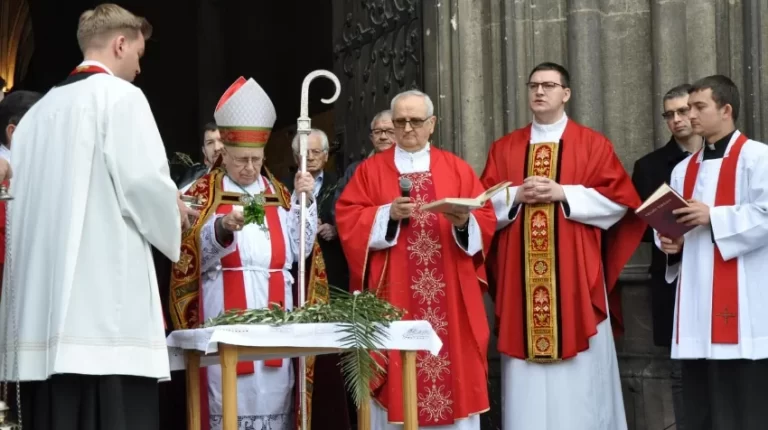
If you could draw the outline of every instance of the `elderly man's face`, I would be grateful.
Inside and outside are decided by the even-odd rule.
[[[307,144],[307,171],[312,174],[316,175],[323,170],[329,156],[327,149],[324,150],[321,136],[315,133],[311,133],[308,137]],[[300,158],[300,154],[294,154],[297,164],[299,163]]]
[[[382,152],[390,148],[394,144],[395,134],[395,129],[390,116],[389,118],[385,116],[375,121],[370,137],[375,152]]]
[[[409,152],[415,152],[424,148],[434,130],[436,118],[427,114],[427,106],[423,97],[415,96],[406,96],[398,99],[393,107],[393,123],[395,127],[396,141],[398,146],[402,149]]]
[[[228,147],[224,150],[224,163],[226,164],[227,172],[233,181],[242,186],[247,186],[253,184],[259,177],[261,168],[264,161],[264,148]]]

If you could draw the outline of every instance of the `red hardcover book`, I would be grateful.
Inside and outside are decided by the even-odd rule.
[[[677,218],[672,212],[677,209],[689,206],[685,199],[668,185],[664,183],[647,199],[643,203],[635,212],[641,218],[648,224],[662,235],[672,239],[679,238],[695,227],[677,223]]]

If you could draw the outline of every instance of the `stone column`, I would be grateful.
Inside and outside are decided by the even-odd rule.
[[[500,57],[494,63],[494,55],[501,56],[501,46],[492,44],[490,39],[492,34],[500,34],[489,26],[491,7],[498,11],[498,5],[488,0],[477,1],[455,0],[445,1],[425,0],[423,4],[424,10],[424,77],[426,91],[433,97],[439,120],[435,140],[438,145],[455,153],[465,159],[479,172],[483,169],[487,156],[487,149],[503,128],[501,111],[503,104],[503,93],[494,86],[494,76],[501,77]],[[500,85],[500,78],[495,82]]]
[[[654,147],[658,148],[666,144],[669,138],[669,132],[666,123],[660,115],[663,109],[663,96],[670,89],[688,81],[687,42],[686,0],[651,0],[651,19],[652,27],[659,30],[652,32],[652,50],[655,61],[653,61],[653,95],[651,109],[654,127]]]

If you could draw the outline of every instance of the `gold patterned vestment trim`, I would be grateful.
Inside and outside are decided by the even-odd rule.
[[[535,362],[549,362],[562,360],[559,351],[559,340],[558,289],[555,226],[557,205],[553,203],[524,205],[523,230],[524,239],[526,334],[527,360]],[[538,143],[531,146],[528,155],[526,176],[538,176],[556,180],[558,165],[558,143]]]

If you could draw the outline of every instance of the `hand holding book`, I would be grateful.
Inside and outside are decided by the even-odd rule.
[[[474,198],[446,198],[429,203],[421,206],[420,210],[424,211],[428,211],[436,213],[445,213],[458,214],[468,213],[469,211],[483,207],[494,195],[503,190],[507,189],[512,182],[502,182],[490,188],[480,195]]]
[[[678,223],[688,226],[708,225],[710,222],[710,208],[705,204],[695,200],[690,200],[687,202],[689,206],[673,210],[673,213],[677,218]]]
[[[644,220],[661,235],[669,239],[675,239],[680,238],[686,233],[699,225],[709,225],[709,206],[695,200],[686,201],[683,197],[668,185],[664,183],[635,211],[638,216]]]

